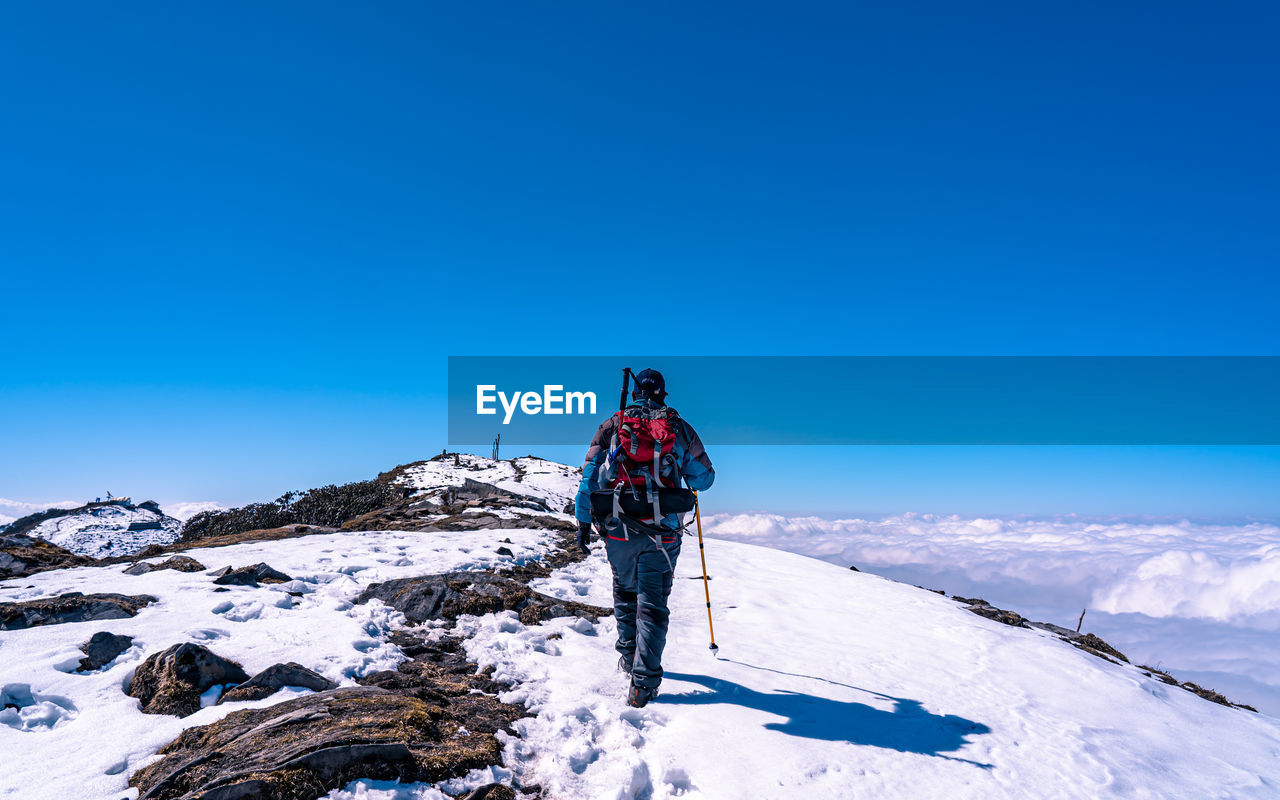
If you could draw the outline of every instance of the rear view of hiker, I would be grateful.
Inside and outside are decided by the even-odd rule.
[[[637,375],[631,403],[600,425],[586,454],[581,485],[575,503],[579,546],[586,553],[594,523],[604,536],[609,563],[612,568],[620,670],[632,676],[627,698],[629,706],[642,707],[656,696],[663,673],[661,662],[669,621],[667,601],[672,588],[675,564],[680,552],[683,515],[692,508],[692,494],[680,488],[682,480],[692,490],[707,490],[715,480],[712,465],[695,430],[665,403],[665,381],[659,372],[648,368]]]

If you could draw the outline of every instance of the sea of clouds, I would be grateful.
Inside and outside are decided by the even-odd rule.
[[[72,508],[82,505],[82,502],[72,501],[63,501],[43,503],[22,501],[5,498],[0,498],[0,526],[6,525],[16,519],[52,508]]]
[[[1043,519],[1004,519],[912,514],[873,519],[833,519],[755,513],[709,515],[702,520],[708,536],[758,543],[969,597],[978,596],[1033,618],[1074,628],[1082,610],[1088,609],[1083,630],[1093,630],[1135,660],[1172,669],[1180,677],[1214,686],[1238,702],[1250,702],[1268,713],[1280,715],[1280,563],[1280,526],[1263,523],[1232,524],[1063,517]]]

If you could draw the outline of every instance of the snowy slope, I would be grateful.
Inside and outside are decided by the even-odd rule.
[[[42,522],[28,533],[79,554],[99,558],[131,554],[151,544],[167,544],[176,540],[182,528],[181,520],[145,508],[110,504],[95,504]],[[130,531],[130,525],[146,525],[159,524],[160,528]]]
[[[531,456],[499,461],[467,454],[445,456],[405,467],[396,481],[412,488],[417,495],[429,496],[441,488],[461,486],[468,479],[490,484],[515,493],[537,498],[545,502],[552,511],[561,512],[576,494],[581,475],[579,469]]]
[[[1081,651],[1047,634],[1005,626],[964,611],[956,602],[923,590],[796,555],[746,544],[712,542],[708,554],[720,659],[709,654],[703,588],[694,547],[679,562],[662,696],[643,711],[627,709],[619,699],[626,681],[614,669],[612,621],[601,622],[598,637],[566,638],[553,654],[538,651],[544,632],[515,628],[499,616],[472,620],[471,657],[522,683],[502,699],[526,701],[539,715],[518,724],[523,738],[508,743],[508,763],[526,783],[540,783],[556,797],[875,798],[1270,798],[1280,796],[1280,720],[1212,703]],[[599,555],[560,572],[539,589],[562,596],[608,603],[608,569]]]
[[[1280,719],[1219,706],[1082,651],[1040,631],[1011,628],[973,614],[943,596],[813,559],[744,543],[708,542],[719,659],[708,652],[705,604],[696,548],[690,542],[677,566],[663,695],[642,711],[624,706],[625,678],[615,671],[614,622],[561,618],[527,628],[512,613],[460,618],[470,658],[513,686],[501,699],[523,702],[534,712],[506,742],[503,764],[436,787],[358,780],[330,795],[331,800],[441,800],[495,779],[543,787],[546,798],[1189,798],[1267,798],[1280,796]],[[296,661],[344,685],[405,658],[387,636],[404,618],[376,601],[356,606],[351,601],[370,583],[451,570],[487,568],[545,553],[553,536],[544,530],[505,529],[491,532],[346,532],[187,551],[211,569],[264,561],[296,578],[293,583],[217,592],[209,574],[165,570],[129,577],[117,566],[56,570],[0,583],[0,601],[32,599],[70,591],[151,594],[160,599],[130,619],[56,625],[0,633],[0,692],[36,700],[23,709],[0,712],[0,797],[135,798],[126,781],[184,728],[209,723],[236,709],[278,703],[305,690],[284,690],[261,701],[207,707],[186,719],[144,714],[121,689],[142,659],[179,641],[199,641],[253,673],[277,662]],[[557,502],[575,491],[576,470],[532,458],[517,466],[464,456],[457,468],[449,458],[408,467],[403,479],[424,495],[469,477]],[[610,572],[598,542],[591,557],[535,584],[535,589],[569,599],[610,606]],[[135,636],[134,646],[97,673],[75,674],[79,645],[98,630]],[[495,553],[500,539],[510,539],[510,557]]]
[[[243,665],[250,675],[278,662],[296,661],[344,685],[354,685],[353,677],[393,668],[405,657],[385,636],[402,615],[378,602],[353,606],[352,601],[368,583],[450,570],[482,568],[526,558],[545,547],[547,532],[504,529],[513,557],[495,555],[495,547],[478,547],[475,532],[390,532],[329,534],[184,552],[212,569],[265,562],[296,579],[290,583],[218,592],[209,574],[160,570],[137,576],[124,575],[121,565],[49,571],[0,583],[0,602],[40,598],[72,591],[154,595],[160,601],[142,609],[135,618],[53,625],[0,633],[0,692],[11,693],[27,686],[41,702],[17,712],[10,710],[0,715],[0,797],[36,799],[137,797],[127,785],[128,775],[155,759],[155,753],[186,727],[207,724],[236,709],[265,706],[297,696],[305,690],[285,690],[261,701],[227,703],[206,708],[186,718],[142,714],[121,688],[144,658],[183,640],[197,642]],[[136,637],[132,647],[101,670],[88,674],[73,673],[82,655],[77,647],[99,630]],[[288,591],[305,593],[292,599]]]
[[[969,518],[952,515],[906,514],[870,519],[838,519],[754,513],[704,515],[704,532],[711,536],[764,545],[866,570],[902,582],[946,589],[949,594],[983,598],[1000,607],[1014,609],[1031,618],[1075,628],[1081,609],[1087,609],[1084,625],[1138,663],[1161,664],[1180,678],[1219,690],[1232,699],[1280,717],[1280,525],[1257,522],[1230,523],[1107,517]]]

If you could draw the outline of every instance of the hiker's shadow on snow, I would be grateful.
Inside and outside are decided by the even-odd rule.
[[[957,750],[968,743],[967,737],[990,733],[991,729],[984,724],[954,715],[938,715],[925,710],[919,701],[871,692],[866,693],[894,702],[893,710],[884,710],[859,702],[839,700],[789,691],[763,693],[734,682],[702,675],[667,672],[664,678],[699,684],[711,690],[676,694],[660,694],[655,703],[686,705],[736,704],[786,718],[785,722],[772,722],[765,725],[767,729],[811,739],[847,742],[965,762],[986,769],[992,766],[945,754]]]

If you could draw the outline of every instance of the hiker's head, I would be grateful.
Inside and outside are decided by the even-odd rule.
[[[636,384],[632,394],[632,400],[650,399],[660,404],[665,402],[666,395],[664,378],[658,371],[651,369],[646,369],[635,375]]]

